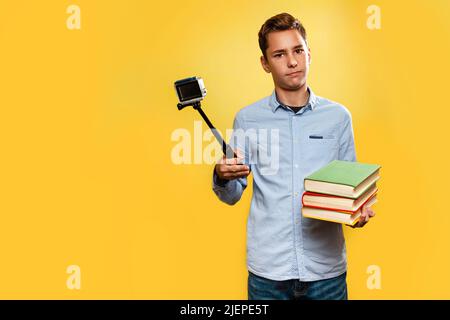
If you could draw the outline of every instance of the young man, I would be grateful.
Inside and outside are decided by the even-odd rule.
[[[341,224],[301,217],[301,200],[304,177],[336,159],[350,161],[356,161],[351,114],[344,106],[314,94],[306,83],[312,55],[307,43],[306,32],[301,23],[289,14],[283,13],[266,20],[259,32],[259,45],[262,51],[261,62],[263,69],[272,75],[275,88],[271,95],[240,110],[235,117],[233,135],[230,143],[239,153],[239,158],[221,160],[215,167],[213,178],[213,190],[221,201],[233,205],[239,200],[247,185],[247,177],[251,171],[253,175],[253,194],[247,225],[248,299],[347,299],[346,271],[347,267],[345,243]],[[355,227],[363,227],[375,213],[369,208],[363,208],[361,221]],[[260,132],[272,134],[270,138],[265,137]],[[271,151],[270,158],[266,155]]]

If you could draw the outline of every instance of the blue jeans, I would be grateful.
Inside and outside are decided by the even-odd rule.
[[[346,278],[346,273],[334,278],[309,282],[302,282],[297,279],[278,281],[267,279],[249,272],[248,281],[248,299],[251,300],[348,300]]]

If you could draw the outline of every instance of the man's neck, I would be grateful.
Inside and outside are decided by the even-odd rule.
[[[290,106],[303,106],[307,104],[309,97],[309,93],[307,89],[307,85],[302,86],[299,90],[292,91],[284,90],[278,87],[275,88],[276,93],[278,101],[285,105]]]

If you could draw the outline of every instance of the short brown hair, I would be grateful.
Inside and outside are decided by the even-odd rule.
[[[258,34],[258,38],[259,46],[265,58],[266,58],[266,50],[268,46],[267,36],[270,32],[287,30],[294,29],[298,30],[301,35],[306,43],[306,31],[300,21],[291,15],[287,13],[281,13],[270,18],[262,25],[260,30]]]

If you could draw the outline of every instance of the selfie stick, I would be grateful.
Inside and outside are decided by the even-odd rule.
[[[233,156],[234,158],[238,158],[236,154],[229,145],[225,142],[220,134],[217,130],[213,125],[201,108],[201,104],[200,101],[197,101],[192,104],[193,108],[198,111],[208,126],[211,130],[217,140],[222,146],[222,150],[226,158],[233,158],[228,156],[234,155]],[[186,107],[190,105],[184,105],[180,103],[177,104],[178,110],[182,110],[185,106]]]

